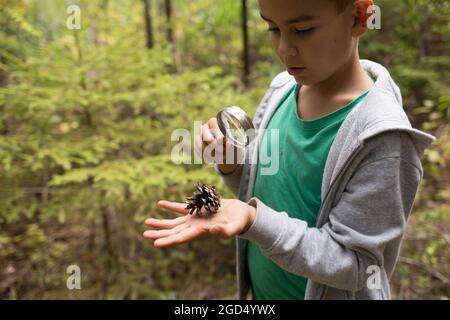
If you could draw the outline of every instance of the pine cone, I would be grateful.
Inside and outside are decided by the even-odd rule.
[[[220,196],[214,186],[210,187],[206,185],[200,181],[195,184],[196,188],[198,192],[191,197],[187,197],[186,203],[188,204],[186,208],[190,210],[188,214],[193,214],[195,211],[198,216],[204,215],[208,216],[216,213],[220,206]],[[202,208],[206,208],[205,209],[202,214]]]

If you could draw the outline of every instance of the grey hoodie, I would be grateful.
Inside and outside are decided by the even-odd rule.
[[[250,288],[250,281],[246,259],[247,240],[251,240],[260,246],[263,253],[286,271],[308,278],[305,299],[391,299],[389,281],[395,267],[407,223],[423,173],[421,158],[425,148],[436,138],[412,127],[403,109],[400,91],[387,70],[382,65],[366,60],[360,60],[361,65],[376,78],[374,85],[363,101],[350,112],[342,124],[329,151],[324,171],[321,192],[322,201],[315,227],[308,227],[305,221],[289,217],[286,212],[277,212],[253,196],[253,192],[259,148],[254,146],[263,138],[261,132],[254,143],[248,146],[245,156],[245,163],[241,165],[231,174],[222,175],[216,165],[216,170],[223,178],[227,186],[243,201],[256,207],[256,218],[248,230],[236,238],[238,299],[246,299]],[[261,130],[266,127],[281,99],[296,80],[284,71],[273,80],[253,119],[254,127]]]

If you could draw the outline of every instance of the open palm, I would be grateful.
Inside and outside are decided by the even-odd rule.
[[[183,214],[183,216],[172,219],[160,219],[150,218],[145,221],[145,224],[156,229],[148,230],[143,233],[143,236],[148,239],[154,239],[154,247],[166,247],[174,245],[181,244],[194,240],[204,234],[209,233],[217,235],[223,238],[230,238],[246,231],[251,224],[254,213],[254,208],[244,202],[234,199],[222,199],[220,208],[214,215],[207,217],[199,216],[195,214],[190,215],[185,203],[171,202],[163,200],[158,202],[158,206],[173,212]]]

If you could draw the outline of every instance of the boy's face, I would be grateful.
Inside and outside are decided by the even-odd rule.
[[[306,85],[313,85],[327,79],[341,67],[348,62],[355,51],[356,41],[354,26],[355,20],[353,12],[353,6],[349,6],[345,11],[339,13],[336,4],[329,0],[259,0],[260,14],[267,21],[271,35],[273,47],[288,70],[295,78],[297,82]],[[305,69],[292,70],[291,67],[301,67]]]

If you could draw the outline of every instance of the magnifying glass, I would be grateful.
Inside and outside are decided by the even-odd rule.
[[[255,132],[253,124],[251,120],[248,116],[244,110],[237,106],[231,106],[225,108],[217,114],[217,119],[218,125],[223,135],[236,147],[240,148],[244,148],[254,140],[255,136]]]

